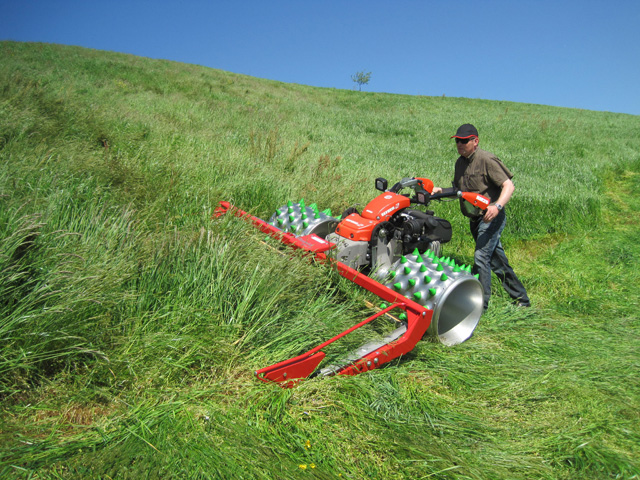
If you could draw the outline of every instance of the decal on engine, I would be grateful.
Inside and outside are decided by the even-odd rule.
[[[345,221],[348,222],[352,223],[360,227],[364,226],[364,225],[358,222],[357,222],[350,218],[346,218]]]
[[[381,213],[382,218],[395,210],[399,208],[400,204],[398,203],[395,204],[395,205],[386,210]]]

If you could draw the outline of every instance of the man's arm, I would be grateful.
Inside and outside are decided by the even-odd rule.
[[[515,189],[515,187],[511,179],[506,179],[503,183],[501,187],[501,192],[499,197],[495,204],[489,206],[484,214],[483,221],[487,223],[491,222],[494,218],[498,215],[499,211],[496,205],[500,204],[502,208],[508,203]]]

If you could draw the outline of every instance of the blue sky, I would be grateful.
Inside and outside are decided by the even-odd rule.
[[[241,0],[147,1],[125,0],[0,0],[0,39],[67,44],[195,64],[283,82],[344,89],[357,88],[350,76],[360,71],[371,72],[371,80],[362,90],[415,95],[462,97],[521,102],[640,115],[640,0],[456,0],[393,1],[371,0]]]

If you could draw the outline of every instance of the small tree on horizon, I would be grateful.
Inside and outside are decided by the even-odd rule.
[[[371,77],[371,72],[368,72],[360,71],[355,74],[351,76],[352,81],[358,85],[358,90],[361,91],[362,85],[367,85]]]

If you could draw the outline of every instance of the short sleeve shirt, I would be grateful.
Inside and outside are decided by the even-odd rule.
[[[500,159],[493,154],[478,148],[469,158],[461,156],[456,160],[453,184],[457,189],[474,193],[479,193],[490,199],[491,203],[496,202],[500,195],[502,189],[502,185],[506,180],[511,179],[513,175]],[[460,199],[461,212],[466,216],[473,218],[479,217],[481,213],[477,207],[473,207],[470,203]]]

